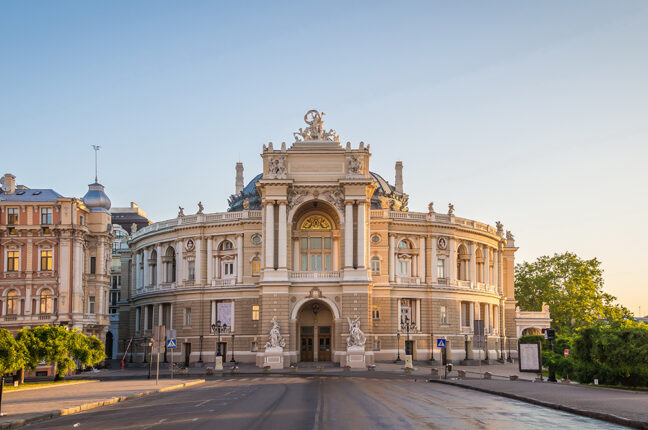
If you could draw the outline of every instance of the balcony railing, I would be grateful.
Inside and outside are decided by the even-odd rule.
[[[338,271],[294,271],[289,274],[289,278],[296,281],[309,280],[339,280],[341,277],[341,273]]]
[[[396,283],[400,284],[413,285],[420,285],[421,283],[421,278],[417,277],[397,276],[396,277]]]
[[[225,279],[213,279],[212,282],[212,287],[222,287],[235,285],[235,278],[227,278]]]

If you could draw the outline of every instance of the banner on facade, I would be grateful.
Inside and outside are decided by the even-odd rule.
[[[217,302],[217,320],[220,320],[221,324],[224,325],[226,324],[230,329],[232,328],[233,314],[233,302]]]

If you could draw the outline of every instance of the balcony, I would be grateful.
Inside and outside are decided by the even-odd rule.
[[[212,282],[212,287],[224,287],[231,286],[235,285],[235,278],[228,278],[224,279],[213,279]]]
[[[340,271],[293,271],[289,273],[289,279],[293,281],[298,282],[318,280],[322,280],[337,281],[341,279],[341,275]]]
[[[396,275],[395,280],[397,284],[412,285],[420,285],[421,283],[421,278],[417,277],[397,276]]]

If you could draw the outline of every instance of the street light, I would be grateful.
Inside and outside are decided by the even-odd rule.
[[[235,363],[236,365],[236,361],[234,355],[234,345],[235,335],[233,334],[231,335],[232,341],[232,345],[231,350],[232,356],[230,362]]]
[[[398,352],[396,360],[394,360],[394,363],[399,363],[402,361],[400,357],[400,333],[397,333],[397,350]]]
[[[199,338],[200,342],[200,346],[199,357],[198,363],[203,363],[202,355],[203,347],[203,335],[200,335]]]
[[[227,332],[228,328],[227,324],[221,324],[220,320],[219,319],[216,323],[211,325],[211,332],[216,335],[218,336],[217,339],[216,352],[215,357],[217,357],[221,356],[220,341],[221,333]]]
[[[411,323],[409,317],[406,316],[405,318],[405,322],[401,324],[402,328],[406,330],[407,334],[407,341],[410,341],[410,329],[412,329],[416,327],[416,324]]]

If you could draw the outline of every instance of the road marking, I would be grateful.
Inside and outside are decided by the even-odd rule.
[[[319,430],[319,426],[321,410],[322,402],[321,384],[321,380],[320,379],[318,386],[318,398],[316,410],[315,415],[313,430]]]
[[[212,400],[214,399],[208,399],[206,400],[205,400],[195,405],[194,407],[199,407],[207,403]]]

